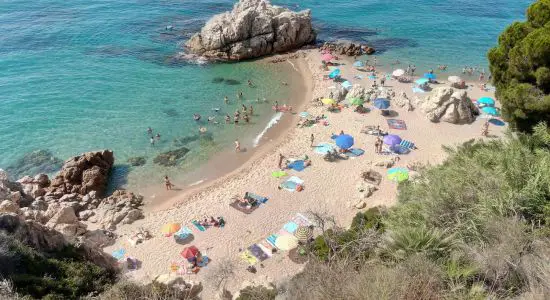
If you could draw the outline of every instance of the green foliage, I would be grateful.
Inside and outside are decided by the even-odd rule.
[[[4,234],[0,234],[0,244],[2,244],[2,251],[0,251],[0,277],[9,278],[18,294],[29,295],[35,298],[54,299],[73,299],[103,290],[104,286],[113,282],[115,274],[81,258],[74,248],[68,247],[62,251],[55,253],[41,253]]]
[[[277,294],[275,287],[271,288],[268,288],[264,286],[248,286],[240,291],[240,295],[238,296],[236,300],[273,300],[276,298]]]
[[[550,60],[550,10],[550,0],[539,0],[530,6],[527,12],[527,22],[516,22],[509,26],[500,36],[498,46],[491,49],[488,53],[490,68],[497,91],[496,92],[498,98],[502,104],[503,116],[516,128],[521,131],[531,131],[533,126],[541,121],[550,120]]]

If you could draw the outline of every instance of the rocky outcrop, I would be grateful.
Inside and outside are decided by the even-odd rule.
[[[190,150],[186,147],[182,147],[175,150],[172,150],[161,153],[156,156],[153,160],[154,163],[165,167],[176,166],[185,156]]]
[[[341,42],[325,42],[319,49],[330,52],[336,55],[359,56],[365,54],[370,55],[375,53],[375,49],[367,45],[345,41]]]
[[[93,223],[97,223],[104,229],[114,230],[119,223],[126,224],[130,224],[139,219],[143,218],[143,214],[140,208],[143,204],[143,197],[123,190],[116,190],[111,197],[103,199],[96,209],[94,211],[94,215],[88,219]]]
[[[458,124],[470,123],[474,121],[477,115],[479,115],[479,109],[472,103],[471,99],[467,96],[467,92],[463,90],[456,90],[451,87],[440,87],[433,90],[431,95],[420,101],[417,105],[430,121],[435,122],[440,122],[440,121]]]
[[[365,99],[366,92],[365,88],[358,84],[354,84],[347,94],[346,97],[347,98],[356,98]]]
[[[65,161],[60,171],[52,181],[47,193],[56,196],[61,196],[66,194],[73,193],[84,195],[92,191],[97,192],[100,196],[104,193],[107,185],[109,173],[114,163],[114,156],[112,151],[108,150],[84,153]]]
[[[294,12],[288,9],[272,5],[266,0],[240,0],[233,8],[232,12],[226,12],[215,16],[207,22],[200,32],[191,37],[185,46],[190,52],[211,58],[227,60],[239,60],[263,56],[274,53],[285,52],[313,42],[316,36],[312,27],[310,11]]]

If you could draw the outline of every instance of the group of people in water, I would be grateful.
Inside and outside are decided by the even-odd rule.
[[[156,142],[160,141],[161,136],[160,133],[156,133],[156,136],[153,132],[153,130],[150,126],[149,128],[148,126],[147,133],[150,138],[150,143],[153,147],[154,146]]]

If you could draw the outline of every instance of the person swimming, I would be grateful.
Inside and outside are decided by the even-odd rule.
[[[159,141],[160,141],[161,136],[160,133],[157,133],[155,137],[156,140]]]
[[[201,115],[199,114],[193,114],[193,117],[195,121],[199,121],[201,119]]]
[[[147,129],[147,133],[151,135],[153,134],[153,131],[151,127],[148,127]]]

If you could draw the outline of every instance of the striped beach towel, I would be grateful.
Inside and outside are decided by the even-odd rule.
[[[415,149],[416,147],[414,143],[410,141],[406,140],[402,140],[400,143],[400,147],[401,146],[408,149]]]

